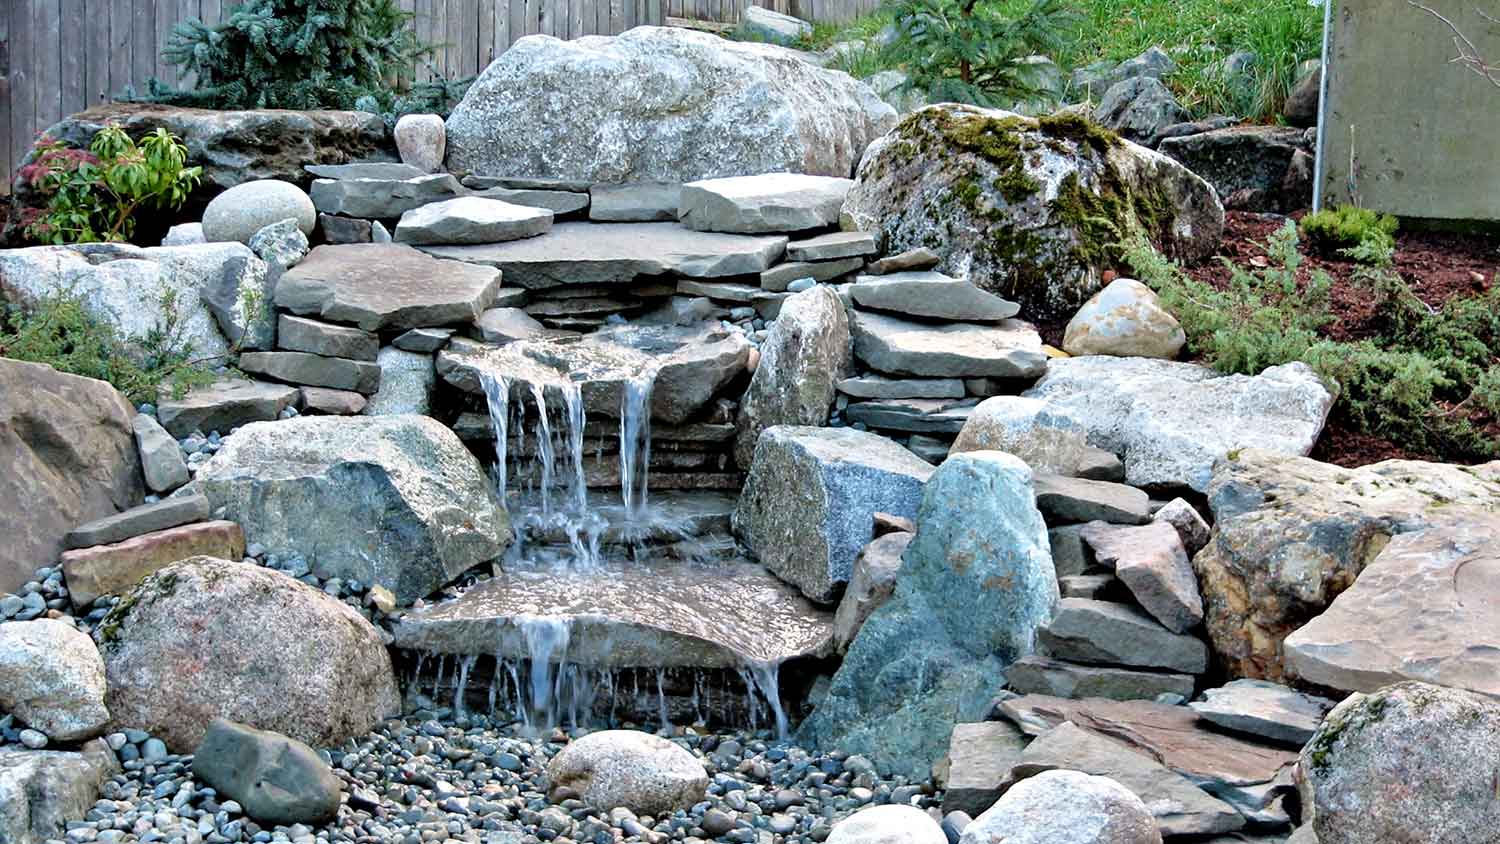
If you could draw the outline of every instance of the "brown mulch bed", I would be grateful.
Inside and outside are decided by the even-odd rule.
[[[1436,309],[1455,296],[1475,296],[1489,291],[1500,268],[1500,236],[1489,234],[1463,234],[1405,230],[1398,232],[1395,268],[1424,302]],[[1356,277],[1357,264],[1346,260],[1333,260],[1305,252],[1301,275],[1323,269],[1332,279],[1331,306],[1335,319],[1325,331],[1331,339],[1346,341],[1365,339],[1378,333],[1381,316],[1375,303]],[[1311,457],[1350,468],[1388,459],[1412,459],[1449,460],[1448,456],[1411,450],[1400,443],[1356,431],[1335,409]],[[1230,211],[1219,255],[1241,266],[1264,266],[1266,255],[1259,245],[1284,224],[1284,218]],[[1230,271],[1217,256],[1186,269],[1190,275],[1201,281],[1219,286],[1228,282]],[[1496,425],[1495,435],[1500,438],[1500,424]]]

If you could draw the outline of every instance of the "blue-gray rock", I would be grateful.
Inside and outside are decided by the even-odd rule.
[[[154,492],[165,495],[188,482],[189,475],[185,461],[177,442],[160,424],[155,417],[139,413],[132,419],[132,426],[146,484]]]
[[[217,718],[208,727],[203,740],[194,753],[192,768],[194,776],[213,787],[220,795],[239,802],[249,817],[265,825],[317,824],[329,821],[336,817],[340,803],[341,785],[329,766],[306,744],[280,734]]]
[[[273,179],[264,179],[236,185],[213,199],[205,209],[202,221],[204,238],[210,242],[236,242],[248,244],[254,235],[265,227],[288,218],[293,218],[304,235],[311,235],[316,224],[316,212],[312,199],[298,185]]]
[[[874,514],[880,512],[906,517],[915,516],[933,467],[890,439],[847,428],[776,426],[762,432],[752,467],[733,517],[734,530],[752,551],[774,574],[799,588],[809,599],[826,604],[835,601],[851,576],[855,559],[872,537]]]
[[[983,720],[995,693],[1002,689],[1004,667],[1032,651],[1038,628],[1048,620],[1059,595],[1045,525],[1035,505],[1031,471],[1016,457],[997,452],[976,452],[950,457],[929,479],[917,519],[917,534],[906,550],[894,597],[868,618],[834,678],[828,696],[802,726],[798,738],[807,743],[868,755],[882,767],[919,779],[928,776],[931,765],[944,755],[954,723]]]

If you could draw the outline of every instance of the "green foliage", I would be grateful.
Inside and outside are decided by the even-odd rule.
[[[204,361],[194,360],[191,344],[183,342],[175,298],[169,295],[163,298],[158,326],[129,351],[111,329],[90,314],[79,295],[67,291],[49,295],[28,309],[12,304],[0,309],[0,356],[49,365],[60,371],[107,381],[134,402],[155,401],[164,387],[178,397],[187,390],[214,380]]]
[[[1356,276],[1378,303],[1383,319],[1378,336],[1352,343],[1327,339],[1323,331],[1331,321],[1328,295],[1331,282],[1326,274],[1314,271],[1300,284],[1297,227],[1290,222],[1265,244],[1271,265],[1258,272],[1232,266],[1232,278],[1224,291],[1193,279],[1138,237],[1124,245],[1126,260],[1141,280],[1158,291],[1162,305],[1177,317],[1187,334],[1189,351],[1219,371],[1254,375],[1266,367],[1301,360],[1341,387],[1339,410],[1358,430],[1391,439],[1413,449],[1464,459],[1488,459],[1500,455],[1500,444],[1482,430],[1483,419],[1500,417],[1500,288],[1478,297],[1450,299],[1442,309],[1429,308],[1391,267],[1391,247],[1369,247],[1372,260]]]
[[[44,202],[45,208],[26,222],[27,235],[38,242],[57,244],[128,240],[133,233],[138,212],[170,212],[180,208],[200,179],[202,167],[186,167],[187,147],[161,127],[136,143],[119,126],[110,125],[96,134],[87,153],[67,147],[44,136],[36,145],[33,163],[22,169],[19,175]]]
[[[145,100],[216,109],[276,108],[293,109],[356,108],[394,116],[417,111],[447,113],[469,82],[445,80],[411,86],[406,81],[414,67],[431,57],[435,47],[419,43],[410,24],[413,14],[401,10],[396,0],[247,0],[227,10],[221,23],[211,27],[194,18],[176,26],[162,57],[178,68],[179,78],[196,77],[196,86],[183,90],[152,78]]]
[[[1030,0],[1012,10],[1001,0],[893,0],[890,9],[899,36],[885,50],[890,63],[904,67],[910,78],[909,86],[924,93],[931,102],[961,102],[987,106],[1002,107],[1055,94],[1047,78],[1052,65],[1033,63],[1031,57],[1056,51],[1061,47],[1063,34],[1074,14],[1064,0]]]
[[[1393,215],[1382,215],[1374,211],[1350,205],[1342,205],[1335,208],[1328,208],[1306,215],[1300,223],[1300,231],[1311,247],[1328,256],[1343,252],[1360,259],[1362,263],[1379,263],[1380,253],[1389,251],[1399,224]]]

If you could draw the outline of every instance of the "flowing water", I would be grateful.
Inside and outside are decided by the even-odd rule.
[[[669,546],[675,554],[713,553],[711,545],[688,535],[671,545],[661,540],[677,531],[669,518],[657,518],[650,503],[651,407],[656,372],[648,370],[623,381],[619,414],[619,502],[591,502],[586,473],[585,434],[587,415],[580,385],[568,379],[513,381],[498,373],[481,371],[480,380],[495,438],[496,463],[493,472],[498,494],[508,509],[516,538],[503,565],[507,567],[540,566],[605,578],[612,576],[603,538],[610,537],[610,555],[622,549],[628,558],[662,553]],[[528,647],[526,660],[497,659],[484,702],[492,709],[509,708],[528,726],[540,729],[564,723],[575,725],[598,716],[603,700],[612,714],[622,698],[621,670],[588,668],[568,661],[570,619],[563,616],[533,616],[514,619]],[[733,708],[746,711],[754,725],[766,710],[781,737],[789,728],[779,695],[777,664],[747,664],[737,671],[744,688]],[[636,687],[629,697],[632,712],[654,701],[655,717],[666,727],[672,722],[665,669],[656,669],[655,682],[641,690],[639,673],[632,673]],[[446,663],[440,661],[432,686],[435,691],[452,687],[455,711],[464,712],[474,663],[470,656],[445,676]],[[712,696],[693,678],[689,717],[712,715]]]

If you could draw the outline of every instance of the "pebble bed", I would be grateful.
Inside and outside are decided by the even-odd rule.
[[[450,710],[416,710],[405,719],[386,722],[377,731],[323,755],[344,784],[347,799],[336,821],[322,827],[261,827],[243,815],[239,805],[196,783],[191,774],[191,756],[170,755],[161,742],[137,731],[108,735],[125,771],[104,785],[101,797],[85,817],[68,822],[65,842],[165,842],[169,844],[226,844],[230,842],[396,842],[400,844],[457,841],[485,844],[663,842],[737,842],[741,844],[787,844],[824,841],[837,821],[870,804],[901,803],[918,806],[937,819],[941,795],[930,784],[880,778],[868,758],[837,753],[819,755],[770,740],[769,733],[705,734],[693,728],[675,728],[671,738],[702,761],[711,779],[706,799],[689,810],[662,817],[639,816],[627,810],[595,811],[565,792],[547,794],[546,762],[581,732],[555,731],[541,738],[524,735],[519,724],[503,725],[482,716],[452,717]]]

